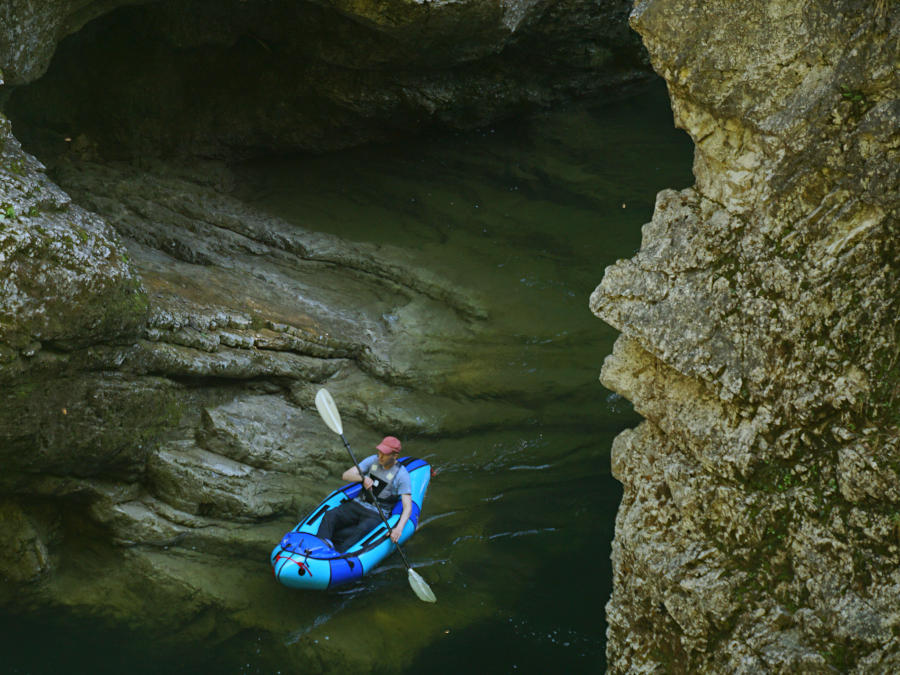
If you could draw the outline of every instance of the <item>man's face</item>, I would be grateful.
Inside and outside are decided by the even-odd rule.
[[[379,464],[382,468],[387,469],[391,467],[395,462],[397,457],[396,453],[384,453],[378,450],[378,455],[377,460]]]

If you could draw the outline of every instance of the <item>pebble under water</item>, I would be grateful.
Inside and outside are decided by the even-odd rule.
[[[397,556],[357,585],[325,593],[291,591],[260,575],[255,613],[282,612],[284,629],[274,633],[251,630],[213,642],[162,645],[136,631],[57,614],[25,617],[0,616],[0,650],[8,673],[312,673],[345,671],[349,652],[364,653],[369,672],[594,673],[605,670],[605,605],[611,590],[610,546],[621,488],[609,473],[609,449],[615,434],[639,420],[628,404],[597,382],[603,359],[611,350],[616,332],[589,312],[588,299],[608,264],[635,253],[659,189],[689,186],[692,146],[686,135],[674,128],[663,84],[656,82],[624,102],[588,101],[475,132],[416,137],[402,144],[374,145],[324,156],[269,159],[239,166],[242,199],[296,224],[349,239],[404,248],[412,265],[423,266],[490,299],[491,320],[515,347],[486,344],[476,358],[492,365],[473,376],[471,406],[491,397],[490,382],[499,378],[533,414],[526,424],[437,440],[409,440],[409,451],[428,459],[438,470],[429,490],[420,530],[407,546],[407,555],[438,596],[435,606],[416,601]],[[281,608],[287,601],[307,607],[302,620]],[[258,552],[264,565],[270,550]]]

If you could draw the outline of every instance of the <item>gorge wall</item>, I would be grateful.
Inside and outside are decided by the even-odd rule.
[[[647,421],[616,438],[611,463],[624,488],[613,549],[614,593],[607,607],[609,670],[619,673],[897,672],[900,668],[900,351],[898,312],[900,308],[900,101],[898,83],[900,4],[888,2],[697,2],[690,0],[636,1],[630,23],[643,37],[655,69],[667,81],[676,121],[695,140],[694,187],[660,193],[638,254],[609,268],[591,299],[591,310],[622,332],[602,370],[602,382],[632,401]]]

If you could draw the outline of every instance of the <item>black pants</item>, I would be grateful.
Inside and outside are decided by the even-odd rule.
[[[323,517],[317,532],[318,537],[332,540],[337,551],[344,552],[382,520],[377,512],[363,506],[354,500],[348,500],[337,507],[326,512]]]

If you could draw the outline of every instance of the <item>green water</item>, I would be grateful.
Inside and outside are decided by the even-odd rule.
[[[240,167],[243,199],[307,228],[403,249],[410,265],[428,268],[489,299],[492,327],[504,340],[479,346],[472,358],[484,366],[471,375],[471,403],[506,396],[533,413],[522,426],[438,440],[410,439],[409,445],[439,468],[427,499],[421,530],[407,547],[408,555],[439,597],[437,605],[425,605],[413,597],[399,561],[393,559],[359,584],[326,594],[294,592],[275,584],[268,573],[267,551],[260,551],[259,577],[246,580],[257,602],[245,612],[277,617],[279,630],[248,630],[225,639],[175,647],[124,629],[60,615],[1,619],[0,638],[7,673],[135,672],[312,673],[339,669],[346,652],[364,653],[368,672],[594,673],[605,669],[604,607],[610,592],[609,549],[621,487],[609,474],[609,450],[614,435],[638,420],[628,405],[597,382],[603,358],[611,349],[616,333],[588,311],[588,299],[609,263],[632,255],[640,244],[640,226],[649,220],[658,189],[690,185],[691,144],[684,134],[674,129],[663,86],[657,84],[621,103],[588,102],[477,132],[412,139],[401,145],[374,146],[322,157],[272,159]]]

